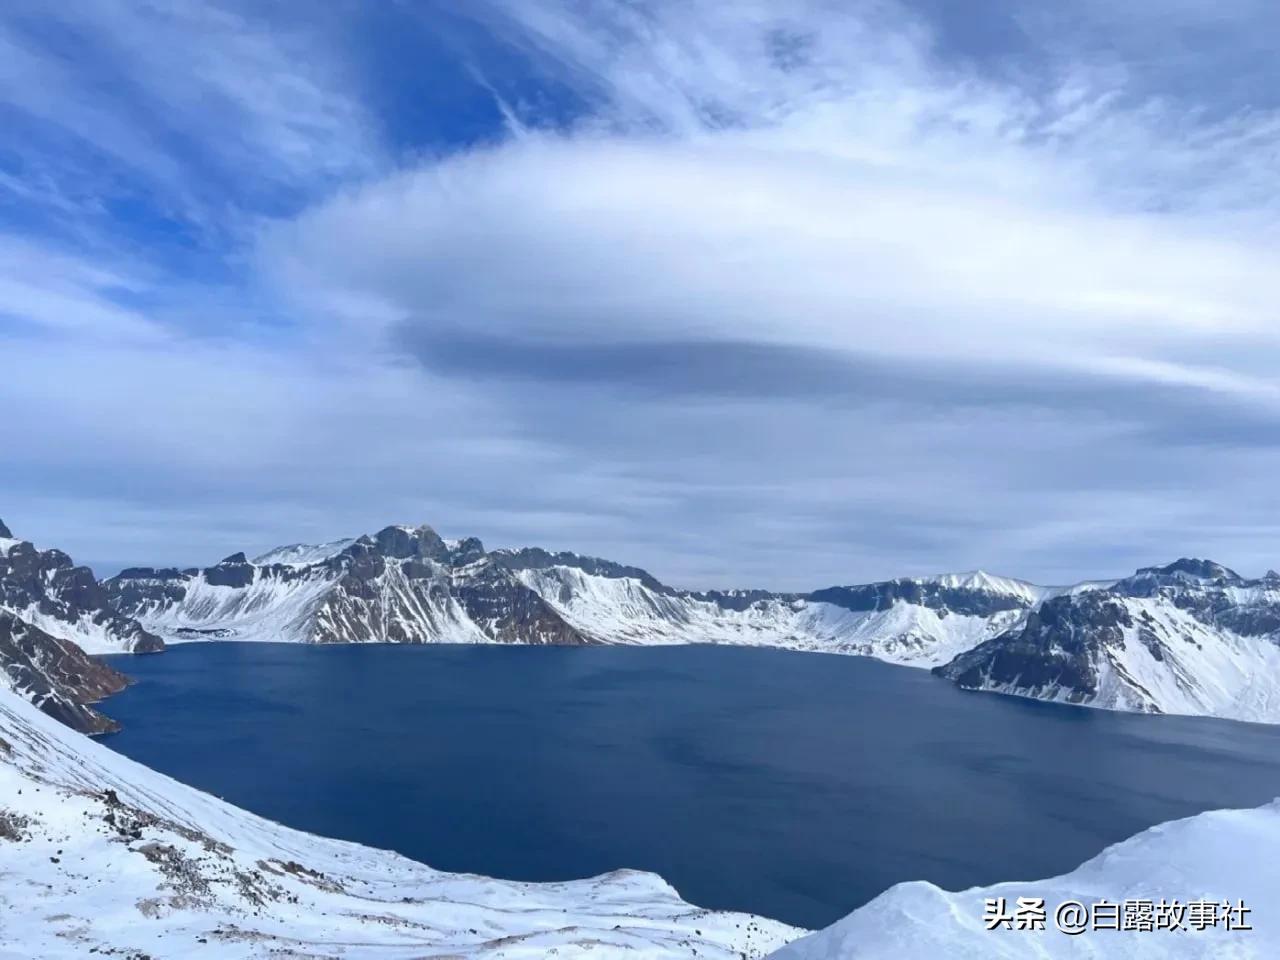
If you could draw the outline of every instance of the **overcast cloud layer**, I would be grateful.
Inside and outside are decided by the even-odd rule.
[[[1110,576],[1182,555],[1207,555],[1252,574],[1280,564],[1280,353],[1277,176],[1280,172],[1280,73],[1265,47],[1280,18],[1265,2],[987,4],[963,14],[946,2],[487,2],[458,6],[427,1],[394,5],[129,4],[7,4],[0,13],[0,423],[0,514],[18,534],[61,546],[105,571],[133,563],[207,563],[227,553],[420,521],[497,546],[535,543],[633,562],[678,585],[798,588],[978,566],[1047,583]]]

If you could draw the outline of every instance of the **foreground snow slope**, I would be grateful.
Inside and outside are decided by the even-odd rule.
[[[1154,827],[1112,847],[1068,874],[1048,880],[1009,883],[951,893],[925,882],[900,883],[838,923],[779,949],[773,960],[965,960],[1103,958],[1130,960],[1248,960],[1280,957],[1280,804],[1279,800],[1256,810],[1211,812]],[[1188,902],[1199,899],[1241,901],[1253,911],[1244,918],[1253,930],[1215,928],[1135,931],[1089,930],[1073,937],[1054,928],[1053,910],[1066,900],[1089,904],[1143,899]],[[987,930],[983,920],[985,899],[1003,897],[1011,909],[1019,897],[1044,898],[1048,911],[1046,930]]]
[[[488,958],[758,958],[802,932],[786,925],[746,915],[705,911],[689,905],[656,875],[625,871],[570,883],[528,884],[438,872],[394,854],[304,834],[256,817],[128,760],[57,723],[8,690],[0,689],[0,959],[51,960],[99,955],[140,958]]]

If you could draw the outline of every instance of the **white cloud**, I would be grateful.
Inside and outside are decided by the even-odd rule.
[[[1207,118],[1194,103],[1132,90],[1116,65],[1062,60],[1035,83],[980,74],[937,56],[938,37],[892,4],[753,3],[557,4],[528,0],[476,13],[593,108],[572,125],[552,124],[515,99],[507,139],[385,175],[364,114],[325,55],[219,8],[91,8],[91,16],[165,121],[141,133],[55,62],[43,95],[22,76],[20,105],[86,131],[96,144],[182,187],[191,172],[157,130],[190,136],[255,188],[305,181],[354,181],[299,216],[264,227],[242,290],[175,279],[99,252],[79,256],[30,245],[0,270],[11,311],[41,335],[5,337],[0,403],[30,415],[0,419],[0,443],[10,452],[4,519],[91,560],[190,563],[303,538],[328,539],[398,521],[431,521],[450,534],[589,551],[644,565],[676,583],[796,587],[982,565],[1047,580],[1114,574],[1179,553],[1204,552],[1252,571],[1273,564],[1276,450],[1276,119],[1263,111]],[[243,322],[258,303],[280,323]],[[205,29],[216,41],[195,50],[191,35]]]
[[[1221,121],[1206,132],[1166,103],[1122,106],[1085,85],[1086,68],[1045,97],[931,66],[919,30],[894,30],[811,3],[751,5],[732,14],[716,4],[590,7],[614,12],[605,22],[576,20],[541,3],[510,8],[538,50],[558,56],[572,79],[584,73],[613,99],[593,121],[573,130],[520,137],[393,176],[336,199],[269,235],[266,255],[289,282],[333,301],[361,304],[355,313],[435,329],[470,328],[505,337],[579,342],[702,339],[743,340],[892,356],[1026,364],[1168,382],[1180,370],[1186,386],[1202,386],[1219,374],[1196,368],[1207,347],[1277,348],[1272,312],[1280,286],[1273,222],[1240,202],[1275,175],[1276,119],[1267,116]],[[778,60],[777,35],[796,38],[797,60]]]
[[[21,174],[8,174],[2,182],[20,199],[34,194],[79,198],[79,212],[97,208],[102,198],[139,193],[160,211],[214,233],[234,228],[239,206],[252,211],[276,190],[312,191],[380,169],[384,156],[373,125],[344,75],[341,57],[315,32],[306,33],[214,0],[173,4],[90,0],[72,5],[9,5],[0,15],[0,102],[21,134],[8,147],[21,161]]]

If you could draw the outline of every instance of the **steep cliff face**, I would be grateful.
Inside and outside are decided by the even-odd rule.
[[[50,716],[83,733],[100,734],[118,730],[118,725],[89,706],[127,686],[127,679],[120,673],[87,655],[73,643],[52,636],[18,618],[9,611],[0,611],[0,682]]]
[[[1145,568],[1105,589],[1050,598],[1022,624],[962,654],[935,671],[966,688],[1134,711],[1206,715],[1280,723],[1280,577],[1273,574],[1251,581],[1211,561],[1183,559],[1164,567]]]
[[[320,643],[387,642],[672,644],[699,643],[758,645],[876,657],[891,662],[931,669],[967,688],[1125,710],[1200,714],[1280,723],[1280,574],[1249,580],[1212,561],[1183,559],[1163,567],[1146,567],[1119,581],[1091,581],[1068,587],[1045,587],[979,572],[891,580],[790,594],[753,590],[689,591],[668,586],[641,568],[598,558],[534,548],[486,550],[479,540],[444,541],[430,527],[392,527],[359,539],[278,548],[252,562],[240,553],[204,570],[128,570],[102,584],[104,594],[119,613],[170,641],[197,639],[256,639]]]
[[[315,546],[295,544],[273,550],[251,562],[239,553],[207,569],[131,569],[103,583],[116,608],[170,641],[197,639],[250,639],[310,642],[488,642],[546,644],[617,643],[713,643],[765,645],[875,656],[897,662],[931,667],[1005,630],[1032,609],[1042,590],[1021,582],[977,574],[834,588],[809,594],[780,594],[762,590],[686,591],[667,586],[640,568],[598,558],[532,548],[487,551],[477,538],[446,542],[430,528],[393,526],[372,535]]]
[[[935,666],[1022,621],[1043,590],[1021,582],[979,574],[900,580],[857,586],[834,587],[809,593],[773,593],[761,590],[683,591],[665,586],[644,571],[591,558],[524,550],[495,552],[496,557],[586,635],[608,643],[714,643],[770,646],[871,656],[888,661],[919,666]]]
[[[163,649],[163,642],[131,618],[120,614],[89,568],[75,565],[67,554],[58,549],[40,550],[30,542],[3,535],[0,539],[0,608],[9,611],[53,636],[74,642],[88,653],[155,652]]]
[[[490,560],[477,540],[448,543],[429,527],[391,526],[371,535],[320,547],[293,546],[274,551],[255,562],[238,553],[209,568],[181,570],[141,568],[126,570],[102,584],[116,609],[170,640],[211,639],[275,640],[320,643],[353,642],[478,642],[579,644],[590,642],[508,569]]]
[[[93,734],[114,731],[116,724],[89,706],[126,686],[126,677],[85,653],[154,652],[164,648],[161,640],[112,607],[105,592],[87,567],[77,566],[62,550],[40,550],[30,542],[18,539],[0,522],[0,683],[74,729]]]

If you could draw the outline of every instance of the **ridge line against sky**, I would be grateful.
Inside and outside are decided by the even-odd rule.
[[[0,380],[3,512],[17,533],[59,546],[104,573],[131,564],[197,565],[234,551],[331,537],[411,516],[494,543],[533,544],[625,560],[679,585],[796,588],[983,567],[1056,584],[1198,554],[1250,573],[1276,566],[1280,413],[1276,173],[1280,155],[1280,71],[1266,51],[1280,14],[1261,2],[993,4],[766,2],[406,2],[393,5],[87,2],[57,9],[21,0],[0,9]]]

